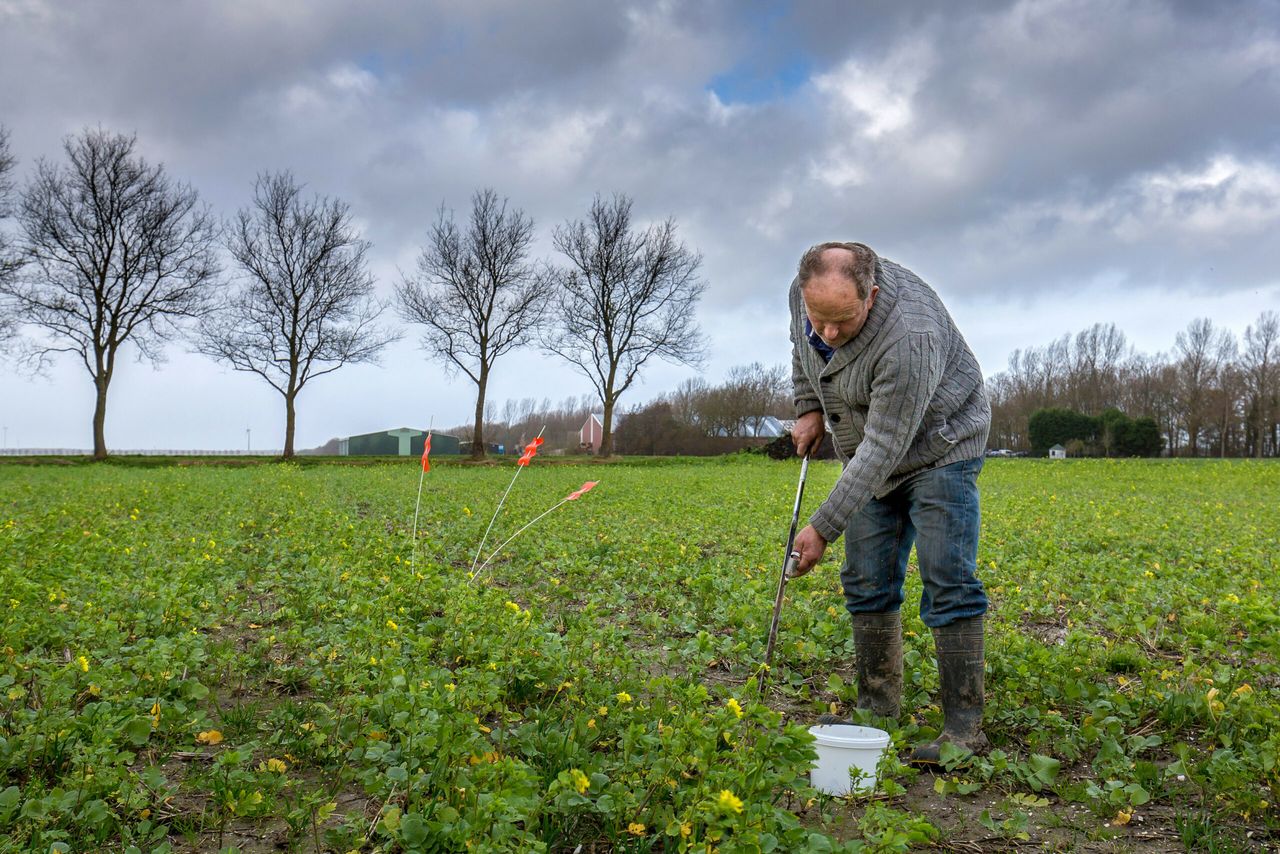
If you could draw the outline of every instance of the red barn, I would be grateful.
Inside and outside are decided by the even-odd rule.
[[[592,413],[588,417],[580,431],[580,442],[579,449],[588,452],[595,452],[599,448],[603,433],[603,414]]]

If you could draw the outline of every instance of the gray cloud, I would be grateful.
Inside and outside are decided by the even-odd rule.
[[[314,190],[349,200],[373,245],[382,290],[411,265],[426,227],[442,203],[462,211],[476,187],[493,186],[536,218],[546,253],[552,226],[585,210],[595,192],[627,191],[643,217],[676,216],[686,241],[703,251],[708,289],[700,315],[715,350],[712,379],[736,362],[786,357],[782,293],[800,251],[822,238],[861,238],[930,278],[957,308],[1015,300],[1052,316],[1074,287],[1117,283],[1130,290],[1184,294],[1188,313],[1214,310],[1193,300],[1207,293],[1256,290],[1274,301],[1280,219],[1280,5],[1270,0],[1224,4],[1087,0],[981,3],[803,3],[780,13],[774,4],[664,2],[655,4],[368,3],[72,3],[0,0],[0,80],[0,122],[10,128],[20,177],[38,155],[57,157],[60,137],[89,123],[138,132],[141,149],[197,188],[224,215],[246,202],[256,173],[288,167]],[[302,444],[347,430],[350,408],[329,401],[356,390],[344,371],[303,411]],[[403,343],[384,369],[357,372],[363,401],[393,394],[424,357]],[[232,402],[251,381],[183,356],[182,369],[199,375],[213,396]],[[523,395],[553,368],[531,372],[526,361],[499,370],[497,394]],[[0,385],[56,420],[58,404],[5,369]],[[440,383],[432,398],[465,421],[469,388]],[[641,397],[689,373],[663,367],[652,373]],[[1103,290],[1093,301],[1097,320],[1124,321]],[[1029,345],[1066,330],[1021,322]],[[369,402],[370,419],[396,417],[396,408]],[[557,374],[556,388],[585,391],[571,375]],[[1220,318],[1242,329],[1253,317]]]

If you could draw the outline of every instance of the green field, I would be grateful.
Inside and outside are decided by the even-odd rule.
[[[790,586],[770,689],[762,699],[754,691],[799,466],[747,457],[634,465],[533,465],[520,477],[494,530],[498,541],[589,478],[601,485],[520,537],[473,586],[466,583],[471,556],[513,468],[438,465],[427,477],[416,565],[410,567],[410,528],[418,474],[416,466],[0,466],[0,851],[274,851],[773,851],[897,850],[940,843],[958,850],[987,850],[1025,841],[1061,850],[1253,850],[1280,845],[1280,592],[1280,468],[1275,463],[996,460],[984,469],[981,573],[990,594],[987,727],[994,753],[938,776],[888,762],[873,798],[822,798],[807,787],[811,718],[853,698],[851,635],[837,586],[838,547],[816,571]],[[906,715],[892,730],[897,748],[932,735],[939,723],[931,640],[916,616],[920,581],[908,577]],[[806,508],[816,507],[839,473],[834,463],[812,468]]]

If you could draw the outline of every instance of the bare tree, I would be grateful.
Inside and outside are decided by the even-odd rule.
[[[485,458],[486,395],[493,366],[501,356],[532,341],[546,311],[551,285],[549,275],[530,259],[534,222],[519,209],[509,209],[507,200],[488,187],[473,194],[471,214],[465,232],[455,223],[452,213],[442,208],[418,260],[417,278],[404,278],[397,287],[400,313],[405,320],[425,327],[421,345],[451,369],[463,372],[477,387],[472,437],[472,460]]]
[[[703,381],[686,381],[677,391],[663,397],[662,401],[671,404],[670,414],[688,426],[695,427],[706,436],[740,437],[759,436],[767,415],[786,417],[791,409],[789,369],[782,365],[767,367],[757,362],[730,368],[725,383],[710,387]]]
[[[758,437],[766,416],[787,415],[790,408],[790,374],[786,367],[780,364],[767,367],[757,361],[748,365],[736,366],[730,369],[725,385],[742,414],[742,427],[746,433]]]
[[[1075,335],[1069,383],[1073,407],[1086,414],[1097,415],[1105,409],[1118,403],[1118,376],[1121,362],[1128,348],[1125,335],[1113,324],[1097,323]]]
[[[12,215],[13,211],[12,197],[15,188],[11,175],[16,163],[10,151],[8,130],[0,125],[0,223]],[[6,231],[0,226],[0,284],[14,276],[20,264],[19,258]],[[6,299],[0,298],[0,354],[5,351],[16,326],[10,314]]]
[[[1245,346],[1240,361],[1243,376],[1250,400],[1249,405],[1253,422],[1251,431],[1254,455],[1259,458],[1263,456],[1267,436],[1275,420],[1274,404],[1280,384],[1280,317],[1273,311],[1265,311],[1260,315],[1255,324],[1247,327],[1244,337]]]
[[[603,408],[603,429],[599,455],[611,455],[613,413],[620,396],[630,388],[647,362],[654,356],[675,363],[699,366],[705,357],[692,312],[706,285],[696,276],[702,257],[677,240],[675,222],[670,219],[639,231],[631,222],[632,199],[617,194],[607,201],[597,196],[585,220],[570,221],[555,229],[552,242],[569,263],[559,274],[560,297],[553,304],[554,321],[543,345],[585,375],[597,392]]]
[[[385,307],[374,295],[374,281],[365,259],[369,244],[357,234],[347,203],[318,195],[304,200],[301,187],[289,172],[260,175],[256,181],[253,201],[228,224],[227,249],[240,267],[241,285],[221,308],[202,320],[195,349],[238,370],[257,374],[283,396],[287,413],[283,457],[293,458],[297,397],[308,382],[351,363],[376,362],[380,351],[399,335],[376,324]]]
[[[93,421],[94,458],[107,457],[104,429],[108,394],[122,347],[131,342],[143,357],[157,364],[164,357],[162,344],[177,332],[179,320],[205,311],[218,272],[213,247],[217,230],[208,209],[200,206],[195,189],[173,182],[159,165],[150,165],[135,153],[136,137],[89,129],[64,141],[65,167],[40,160],[34,177],[22,193],[18,214],[21,230],[18,247],[28,264],[17,278],[0,284],[0,294],[12,302],[18,321],[38,331],[29,356],[38,364],[58,353],[78,354],[92,378],[96,393]]]
[[[1217,381],[1221,366],[1233,354],[1234,340],[1226,331],[1216,328],[1208,318],[1198,318],[1190,323],[1185,331],[1177,333],[1175,340],[1178,378],[1178,401],[1185,427],[1190,454],[1195,457],[1198,453],[1200,435],[1205,424],[1215,416],[1211,411],[1210,392]]]
[[[663,401],[670,404],[672,416],[684,425],[698,425],[701,418],[700,408],[702,401],[711,388],[702,377],[691,377],[681,382],[674,391],[667,393]]]

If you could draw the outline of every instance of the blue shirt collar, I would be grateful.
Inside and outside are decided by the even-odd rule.
[[[810,321],[807,316],[804,319],[804,331],[809,343],[819,354],[825,362],[829,362],[836,351],[826,343],[813,329]]]

